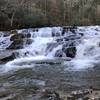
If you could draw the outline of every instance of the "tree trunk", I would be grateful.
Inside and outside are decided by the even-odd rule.
[[[15,13],[15,11],[14,11],[11,18],[10,25],[12,28],[14,19]]]

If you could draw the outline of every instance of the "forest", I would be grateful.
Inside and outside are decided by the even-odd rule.
[[[99,25],[100,23],[100,0],[0,0],[0,30],[6,30],[18,28],[24,28],[35,27],[52,26],[58,26],[75,25],[79,26],[90,25]]]

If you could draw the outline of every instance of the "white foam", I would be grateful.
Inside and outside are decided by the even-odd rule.
[[[99,47],[100,43],[100,37],[99,33],[100,35],[100,31],[98,32],[99,34],[95,35],[95,30],[92,30],[96,28],[94,27],[88,27],[88,29],[87,29],[86,30],[86,34],[85,34],[83,39],[82,39],[80,44],[77,46],[76,45],[77,51],[76,56],[71,62],[74,67],[74,68],[79,69],[84,69],[93,67],[98,63],[100,62],[100,45]],[[88,30],[89,35],[88,33],[87,35],[87,31]]]
[[[19,58],[12,61],[10,61],[7,63],[6,64],[4,69],[6,73],[7,72],[11,70],[17,69],[28,68],[34,67],[35,63],[35,62],[42,61],[40,62],[47,60],[51,60],[54,58],[49,58],[45,56],[37,56],[33,57],[28,57],[30,58],[27,57],[23,58]]]
[[[52,50],[47,53],[49,54],[46,54],[47,46],[50,43],[55,43],[58,41],[55,41],[55,37],[52,37],[52,32],[60,34],[59,38],[63,37],[63,35],[61,35],[61,29],[63,28],[59,27],[55,27],[51,28],[49,27],[45,27],[47,28],[41,28],[37,30],[39,31],[32,31],[32,29],[28,29],[28,34],[29,32],[31,35],[31,39],[33,40],[32,44],[28,45],[25,44],[23,49],[19,50],[19,54],[17,58],[17,59],[14,60],[9,62],[6,64],[6,68],[7,70],[12,69],[18,68],[33,67],[34,65],[35,64],[31,65],[27,62],[31,62],[37,60],[39,61],[40,60],[52,59],[54,56],[57,50],[61,50],[64,43],[60,43],[56,45],[58,46],[52,48]],[[76,56],[74,59],[69,62],[70,64],[70,65],[74,66],[74,68],[78,69],[82,69],[90,67],[92,67],[97,63],[100,61],[99,58],[100,60],[100,26],[89,26],[85,27],[78,27],[77,34],[78,36],[81,33],[85,35],[79,40],[81,40],[80,43],[77,39],[74,41],[77,41],[76,48],[77,49]],[[0,38],[0,42],[6,42],[4,43],[5,44],[1,43],[0,48],[6,48],[11,44],[10,37],[4,37],[1,33]],[[18,30],[19,35],[20,34],[24,34],[24,32],[23,31],[27,32],[25,29],[23,30]],[[24,61],[26,65],[23,64],[20,66],[21,63],[24,63]],[[72,41],[71,39],[70,42]],[[69,33],[68,35],[70,35]],[[66,34],[65,36],[67,36]]]

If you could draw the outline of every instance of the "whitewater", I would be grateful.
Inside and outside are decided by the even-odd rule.
[[[34,67],[37,63],[40,64],[47,64],[51,63],[56,62],[57,65],[61,64],[66,67],[69,66],[74,70],[81,70],[89,68],[92,68],[98,64],[99,64],[100,60],[100,26],[84,26],[80,27],[76,27],[78,28],[74,30],[74,32],[70,30],[69,29],[62,34],[63,30],[63,28],[61,27],[51,27],[39,28],[34,30],[33,28],[27,29],[16,30],[17,32],[17,34],[30,34],[30,38],[32,41],[32,43],[31,44],[27,44],[25,41],[23,44],[23,48],[14,51],[17,52],[15,59],[12,60],[7,62],[4,64],[3,65],[1,64],[1,69],[6,72],[16,69],[27,68]],[[10,40],[13,35],[6,32],[0,32],[0,50],[7,50],[7,48],[14,42]],[[76,49],[75,56],[71,55],[71,56],[68,55],[68,51],[67,48],[71,48],[73,47]],[[2,66],[5,66],[4,69]],[[58,63],[59,62],[61,63]]]

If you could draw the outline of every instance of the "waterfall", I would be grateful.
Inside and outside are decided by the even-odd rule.
[[[85,26],[81,27],[77,27],[77,29],[65,29],[61,27],[54,27],[36,28],[24,29],[20,30],[16,30],[16,34],[10,34],[10,32],[6,33],[2,32],[0,32],[0,50],[12,50],[15,55],[15,59],[6,63],[6,66],[8,66],[11,68],[15,66],[18,67],[16,66],[22,67],[22,66],[26,67],[28,65],[29,68],[35,60],[36,61],[46,61],[44,60],[56,61],[53,59],[57,59],[59,58],[64,60],[64,62],[65,62],[71,66],[73,66],[76,68],[80,68],[91,67],[98,63],[99,63],[100,55],[100,26]],[[69,58],[70,60],[70,61],[68,60]],[[16,35],[15,37],[13,36]],[[20,38],[21,36],[21,40]],[[6,34],[8,35],[5,35]]]
[[[87,68],[91,67],[89,68],[93,67],[100,62],[100,27],[98,26],[90,26],[92,27],[87,27],[83,28],[85,27],[81,27],[78,29],[82,29],[83,33],[84,31],[84,36],[81,40],[81,43],[80,44],[76,46],[77,50],[76,56],[75,57],[71,62],[74,67],[75,65],[75,69],[82,69]]]

